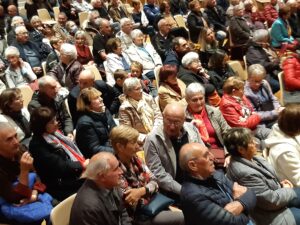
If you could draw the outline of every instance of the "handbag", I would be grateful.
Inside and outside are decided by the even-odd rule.
[[[157,193],[153,195],[149,203],[148,204],[143,206],[140,211],[141,213],[149,217],[153,217],[157,215],[158,213],[162,211],[175,202],[173,199],[169,198],[164,195],[160,193]]]
[[[214,156],[215,160],[214,163],[217,169],[218,168],[222,168],[224,167],[225,159],[225,154],[224,149],[220,148],[211,148],[210,150]]]

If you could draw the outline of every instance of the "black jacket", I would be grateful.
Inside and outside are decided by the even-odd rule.
[[[29,146],[29,150],[34,159],[34,166],[41,180],[47,187],[47,192],[51,195],[58,200],[63,200],[77,191],[81,185],[83,181],[79,179],[81,174],[83,170],[81,163],[72,161],[62,148],[56,148],[51,145],[47,143],[41,135],[34,135],[31,141]]]
[[[109,111],[106,109],[105,113],[85,112],[78,120],[76,128],[76,142],[78,146],[85,158],[91,158],[95,154],[102,151],[113,152],[113,148],[111,146],[109,142],[109,134],[112,128],[116,126],[116,125]]]
[[[192,42],[197,43],[198,43],[199,35],[201,31],[204,27],[203,18],[207,23],[210,27],[208,19],[206,15],[201,13],[201,12],[198,13],[191,11],[187,18],[187,23],[190,34],[190,38]]]
[[[239,17],[234,16],[230,21],[229,26],[231,37],[231,39],[234,45],[243,45],[248,44],[249,41],[251,36],[251,30],[245,18]]]
[[[205,10],[205,12],[208,18],[208,21],[214,26],[214,30],[217,31],[221,30],[226,32],[226,14],[222,7],[218,6],[214,7],[207,7]]]

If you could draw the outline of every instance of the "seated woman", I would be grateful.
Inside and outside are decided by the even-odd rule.
[[[266,70],[267,76],[266,74],[266,79],[269,83],[271,86],[273,94],[274,93],[276,93],[279,89],[278,73],[280,72],[280,59],[275,51],[270,47],[269,42],[269,34],[268,30],[262,29],[258,29],[260,30],[255,30],[253,33],[253,37],[246,52],[246,57],[247,63],[248,65],[257,64],[261,64]]]
[[[166,105],[173,102],[178,102],[182,103],[183,107],[187,105],[185,98],[185,90],[186,86],[181,80],[177,78],[177,71],[176,66],[170,65],[165,65],[160,69],[159,76],[159,87],[158,91],[159,99],[159,106],[161,110],[162,111],[163,111]]]
[[[8,122],[16,131],[18,136],[18,140],[28,148],[29,141],[31,136],[31,131],[29,122],[30,118],[30,115],[26,107],[24,107],[23,102],[23,98],[20,89],[16,88],[10,88],[3,91],[0,96],[0,108],[2,112],[0,115],[0,122]]]
[[[225,82],[223,88],[224,94],[221,101],[219,108],[228,124],[233,127],[245,127],[250,129],[255,132],[255,136],[261,140],[266,139],[269,134],[271,130],[267,128],[263,125],[260,125],[261,120],[261,116],[255,112],[250,102],[244,94],[244,82],[241,78],[237,77],[229,77]]]
[[[144,215],[142,211],[143,206],[145,206],[150,202],[152,197],[158,192],[158,185],[155,177],[141,158],[138,157],[136,153],[141,150],[138,142],[139,132],[135,129],[125,125],[120,125],[120,126],[113,128],[110,137],[112,144],[120,163],[120,168],[122,169],[123,173],[120,186],[124,194],[124,199],[129,213],[133,218],[136,224],[151,224],[155,225],[162,224],[166,224],[175,225],[184,224],[184,219],[181,211],[174,212],[164,209],[152,218]]]
[[[66,22],[66,26],[65,27],[67,31],[69,34],[68,39],[69,37],[68,43],[74,44],[75,42],[75,35],[79,28],[78,27],[74,21],[69,20]]]
[[[223,136],[230,128],[219,109],[212,106],[207,105],[205,102],[205,89],[201,84],[197,83],[193,83],[186,87],[185,93],[185,97],[187,104],[186,117],[186,121],[190,122],[196,126],[203,142],[207,146],[211,149],[216,158],[221,154],[223,155],[223,160],[225,160],[225,156],[227,152],[224,148]],[[223,167],[219,164],[215,164],[217,165]],[[220,153],[220,150],[224,151]],[[218,156],[216,155],[219,152]]]
[[[261,123],[266,125],[270,129],[272,126],[277,120],[279,112],[283,109],[277,99],[273,94],[271,88],[269,84],[265,79],[266,72],[263,66],[259,64],[252,64],[248,69],[248,79],[245,84],[244,88],[244,92],[245,96],[249,99],[253,107],[255,112],[257,112],[261,119]]]
[[[94,88],[90,87],[82,90],[77,100],[77,109],[81,114],[78,120],[76,127],[76,142],[78,146],[81,150],[83,154],[86,158],[91,158],[95,154],[102,151],[114,152],[109,142],[109,134],[112,128],[116,125],[109,111],[105,107],[103,101],[101,97],[101,92]]]
[[[77,31],[75,34],[75,45],[77,52],[77,60],[83,65],[87,65],[85,64],[91,65],[94,63],[92,54],[91,53],[89,46],[85,43],[87,43],[85,33],[84,31]]]
[[[288,18],[290,17],[290,9],[288,6],[284,6],[279,9],[278,17],[279,15],[278,19],[276,19],[272,25],[270,33],[271,39],[271,43],[272,47],[280,49],[281,49],[282,54],[286,50],[290,50],[292,51],[296,50],[299,46],[299,41],[295,40],[293,36],[291,36],[291,28],[288,22]]]
[[[26,62],[24,62],[20,57],[20,53],[19,51],[16,47],[10,46],[6,48],[5,52],[5,56],[9,63],[9,67],[6,69],[5,73],[5,77],[6,83],[8,88],[12,88],[17,87],[24,85],[28,85],[34,87],[33,83],[38,78],[32,70],[30,65]]]
[[[71,139],[61,133],[58,129],[58,122],[53,111],[46,107],[41,107],[34,110],[30,119],[30,124],[33,136],[29,146],[29,150],[34,160],[34,167],[42,181],[47,187],[47,192],[52,195],[56,199],[61,201],[73,194],[77,192],[83,181],[79,179],[81,174],[88,164],[88,160],[86,160],[78,148]]]
[[[154,87],[150,79],[149,80],[146,76],[142,75],[143,71],[143,66],[141,63],[134,61],[131,64],[130,68],[131,72],[131,77],[135,77],[139,79],[140,79],[143,90],[143,92],[144,92],[150,95],[154,98],[158,95],[156,87]]]
[[[274,168],[280,179],[287,179],[291,181],[294,186],[300,187],[300,157],[299,153],[300,149],[300,125],[299,121],[300,111],[300,104],[288,104],[285,109],[283,109],[279,115],[278,124],[273,125],[272,131],[268,139],[264,140],[269,151],[268,154],[268,160]]]
[[[261,157],[256,155],[257,151],[251,130],[244,128],[233,128],[227,132],[224,137],[224,143],[228,152],[230,153],[231,157],[230,163],[227,169],[227,176],[232,180],[239,183],[239,184],[251,189],[255,192],[257,199],[257,203],[255,208],[253,211],[249,212],[251,217],[255,220],[255,224],[260,225],[280,225],[284,224],[289,225],[299,224],[300,220],[299,216],[300,210],[300,188],[293,188],[292,183],[288,180],[279,180],[273,168]]]
[[[162,116],[158,106],[157,105],[154,100],[149,94],[143,93],[141,84],[139,79],[135,78],[127,78],[123,84],[123,89],[124,95],[121,99],[121,105],[119,111],[119,123],[130,126],[134,128],[139,131],[140,135],[139,136],[139,141],[143,142],[146,136],[153,128],[155,126],[162,122]]]
[[[113,86],[115,83],[114,76],[113,78],[113,73],[118,69],[120,69],[129,72],[130,70],[130,65],[129,60],[126,56],[122,54],[122,47],[121,40],[118,38],[112,38],[107,41],[106,46],[107,57],[106,60],[107,64],[105,69],[106,73],[106,81],[109,85]]]
[[[128,56],[130,60],[130,62],[136,61],[142,64],[144,68],[143,75],[144,75],[150,79],[151,81],[155,79],[154,70],[157,66],[161,66],[162,65],[162,61],[160,57],[154,48],[151,43],[145,43],[144,40],[144,36],[143,34],[140,30],[136,29],[131,32],[131,36],[133,41],[133,43],[125,52]]]

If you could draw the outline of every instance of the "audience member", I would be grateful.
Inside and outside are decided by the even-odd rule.
[[[185,123],[185,109],[178,103],[171,103],[166,106],[163,112],[163,124],[153,129],[146,139],[144,146],[146,163],[152,172],[156,177],[161,192],[174,199],[179,203],[179,197],[181,189],[181,184],[184,179],[184,174],[179,165],[179,149],[185,144],[195,142],[203,144],[196,127],[189,123]]]
[[[120,20],[123,18],[130,18],[131,20],[131,17],[126,8],[121,1],[117,0],[112,0],[109,5],[108,8],[108,12],[114,23],[115,22],[119,22],[120,24]]]
[[[79,22],[79,20],[78,13],[77,13],[75,8],[73,7],[71,3],[72,3],[72,0],[62,0],[60,5],[59,8],[60,12],[64,12],[68,19],[73,21],[77,23]]]
[[[71,211],[70,220],[70,225],[84,225],[88,224],[109,225],[130,225],[132,224],[125,207],[124,208],[122,197],[123,196],[119,186],[121,179],[122,171],[119,166],[119,162],[113,154],[105,152],[101,152],[93,156],[86,170],[81,177],[86,178],[85,182],[79,190],[74,201]]]
[[[180,152],[179,159],[181,170],[187,173],[186,181],[182,185],[181,195],[182,208],[185,218],[185,225],[194,225],[201,223],[216,225],[230,224],[237,225],[243,225],[252,224],[248,215],[255,206],[256,204],[256,198],[254,193],[252,190],[231,181],[221,172],[215,170],[214,163],[214,156],[206,147],[198,143],[191,143],[183,146]]]
[[[244,128],[233,128],[224,136],[224,142],[227,149],[231,156],[230,164],[227,169],[227,176],[234,181],[250,189],[255,192],[257,199],[257,204],[253,211],[248,212],[257,225],[276,224],[299,224],[299,215],[300,205],[299,198],[300,194],[298,188],[294,188],[291,182],[287,179],[279,180],[273,168],[261,156],[256,156],[257,152],[255,141],[254,141],[251,130]]]
[[[83,12],[87,12],[93,9],[93,8],[87,1],[83,0],[74,0],[72,3],[72,5],[75,9],[77,13]]]
[[[119,123],[127,125],[132,127],[139,131],[140,135],[139,136],[139,141],[143,143],[148,133],[152,131],[154,127],[158,126],[161,122],[162,116],[161,118],[161,113],[158,106],[150,95],[143,93],[141,84],[139,78],[131,77],[133,78],[128,78],[124,81],[123,86],[123,90],[124,94],[123,98],[120,98],[121,104],[119,111]]]
[[[214,27],[215,32],[220,30],[226,32],[228,31],[228,28],[226,14],[222,7],[219,5],[218,5],[216,0],[208,0],[207,3],[206,7],[204,11],[206,13],[209,23],[213,25]]]
[[[268,27],[270,28],[275,20],[278,18],[278,12],[276,8],[277,4],[277,0],[271,0],[269,3],[264,6],[264,15],[266,19]]]
[[[75,34],[75,45],[77,53],[77,61],[81,63],[82,65],[86,65],[86,64],[90,65],[94,63],[93,61],[93,57],[90,50],[89,45],[88,47],[86,37],[84,31],[77,31]]]
[[[91,3],[92,7],[93,5],[93,10],[95,10],[99,12],[99,16],[102,18],[109,20],[110,20],[110,15],[109,17],[108,11],[104,3],[104,1],[100,0],[92,0]]]
[[[60,201],[61,201],[73,194],[77,192],[83,181],[78,179],[86,167],[89,161],[85,159],[79,149],[69,137],[63,135],[59,130],[59,123],[56,119],[55,114],[52,110],[46,107],[39,107],[32,112],[30,120],[30,124],[33,136],[29,146],[30,153],[34,159],[34,167],[42,181],[47,187],[47,191],[55,198]]]
[[[133,24],[132,20],[131,20],[127,18],[122,18],[120,21],[121,31],[119,31],[115,36],[121,40],[122,48],[123,51],[127,49],[133,43],[132,41],[131,34],[130,36],[132,29],[133,31]]]
[[[123,86],[124,82],[128,77],[128,73],[126,71],[122,70],[116,70],[116,72],[114,73],[115,85],[113,87],[115,95],[116,96],[121,97],[119,96],[123,94]]]
[[[190,51],[190,47],[186,39],[182,37],[176,37],[172,40],[171,44],[171,48],[169,51],[165,52],[165,59],[163,63],[165,65],[174,65],[177,67],[177,71],[178,70],[181,64],[182,58],[186,53]]]
[[[153,0],[147,0],[147,1],[144,5],[143,10],[144,8],[144,12],[149,22],[149,25],[153,27],[154,25],[155,18],[159,13],[159,9],[154,3],[156,2]]]
[[[8,33],[7,31],[7,38],[6,36],[7,42],[7,44],[10,45],[16,40],[16,34],[15,29],[20,26],[24,26],[25,25],[24,20],[22,17],[18,16],[14,16],[13,18],[12,16],[11,25],[11,29]]]
[[[46,72],[48,72],[56,66],[60,61],[60,50],[61,46],[64,42],[64,41],[56,37],[55,37],[50,40],[50,44],[53,50],[51,52],[47,57],[46,62]]]
[[[291,35],[296,38],[300,38],[300,24],[299,17],[297,13],[297,9],[299,4],[296,0],[288,0],[286,3],[287,6],[290,7],[290,15],[288,19],[288,21],[292,31]]]
[[[69,42],[71,39],[70,35],[66,29],[66,25],[68,18],[64,12],[60,12],[58,15],[57,22],[54,26],[53,29],[55,32],[55,36],[61,40],[66,41],[64,42]]]
[[[153,26],[148,25],[149,23],[149,22],[145,13],[143,10],[141,1],[139,0],[132,0],[131,4],[132,4],[133,9],[132,13],[132,17],[135,24],[138,25],[136,28],[141,30],[144,34],[154,35],[154,30]]]
[[[103,101],[101,97],[101,93],[96,89],[92,87],[82,89],[77,100],[77,110],[82,114],[78,119],[76,127],[76,142],[78,146],[81,150],[83,154],[86,158],[90,158],[97,153],[103,151],[110,152],[114,152],[109,141],[109,134],[112,128],[116,125],[108,109],[105,108]]]

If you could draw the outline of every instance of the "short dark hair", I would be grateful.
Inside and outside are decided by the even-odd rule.
[[[3,114],[8,115],[10,115],[11,111],[10,105],[11,105],[13,101],[17,98],[17,96],[21,94],[21,90],[17,88],[8,88],[3,91],[0,96],[0,109],[1,109]]]
[[[224,59],[227,54],[224,50],[220,49],[216,49],[218,50],[215,50],[212,54],[209,59],[209,66],[211,69],[215,69],[219,68],[224,65],[223,64]]]
[[[238,150],[239,148],[243,148],[247,149],[248,145],[250,144],[253,139],[252,133],[250,129],[246,128],[236,127],[238,128],[233,128],[227,131],[224,136],[223,138],[224,140],[224,145],[226,148],[229,154],[233,156],[237,156],[239,157],[241,156]]]
[[[165,82],[170,75],[174,75],[175,74],[176,76],[177,72],[177,67],[174,65],[167,65],[169,64],[165,65],[160,68],[159,75],[159,81],[160,83]]]
[[[289,14],[290,12],[290,7],[288,6],[284,6],[280,8],[278,12],[279,17],[282,18],[284,16]]]
[[[300,104],[298,103],[290,103],[292,104],[287,104],[284,109],[283,109],[279,115],[278,121],[278,125],[281,131],[287,135],[293,137],[299,134],[300,134],[300,119],[299,121],[300,115]]]
[[[186,40],[185,39],[184,37],[176,37],[172,40],[171,45],[172,49],[175,50],[175,46],[176,48],[179,44],[180,46],[180,40],[182,39]]]
[[[55,116],[55,115],[54,111],[47,107],[39,107],[41,108],[37,108],[32,112],[30,120],[30,127],[33,133],[34,134],[39,136],[43,135],[43,134],[46,130],[47,123],[51,121]]]

